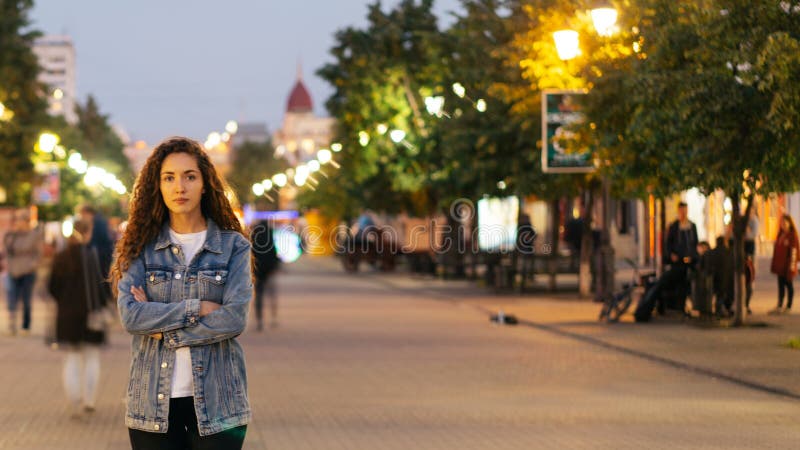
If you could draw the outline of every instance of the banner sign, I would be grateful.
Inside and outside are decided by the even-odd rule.
[[[35,172],[36,176],[33,188],[33,203],[37,205],[54,205],[60,202],[60,171],[57,163],[37,163],[35,166]]]
[[[544,90],[542,94],[542,170],[546,173],[582,173],[594,171],[591,148],[584,151],[567,150],[570,146],[570,140],[574,140],[574,132],[570,129],[574,125],[585,121],[585,115],[581,110],[580,97],[586,95],[586,91],[578,90]]]

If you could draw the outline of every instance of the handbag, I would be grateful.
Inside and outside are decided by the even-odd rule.
[[[102,277],[95,276],[90,282],[90,274],[100,275],[98,261],[93,248],[82,247],[82,261],[84,272],[84,283],[86,291],[87,311],[87,324],[86,326],[88,330],[101,332],[106,330],[113,322],[114,318],[113,314],[105,303],[100,301],[101,292],[100,285],[97,281]],[[91,273],[86,261],[90,258],[92,262]]]

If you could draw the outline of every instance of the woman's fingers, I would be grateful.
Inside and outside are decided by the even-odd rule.
[[[144,290],[140,287],[132,286],[131,288],[131,292],[137,302],[147,302],[146,294],[145,294]]]

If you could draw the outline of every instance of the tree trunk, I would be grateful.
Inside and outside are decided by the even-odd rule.
[[[592,231],[591,225],[594,197],[591,187],[584,192],[585,203],[584,201],[583,222],[582,226],[579,271],[579,295],[583,298],[588,298],[592,296],[592,271],[591,271],[593,252]]]
[[[549,261],[549,290],[553,293],[556,289],[556,280],[559,251],[559,237],[560,215],[560,199],[552,200],[551,209],[551,250]]]
[[[740,205],[740,196],[738,193],[734,196],[733,209],[733,234],[734,240],[733,244],[734,266],[734,299],[735,309],[734,326],[743,326],[745,322],[745,285],[744,262],[745,257],[744,250],[744,237],[751,210],[753,206],[754,196],[752,192],[747,198],[747,207],[743,215],[741,214]]]

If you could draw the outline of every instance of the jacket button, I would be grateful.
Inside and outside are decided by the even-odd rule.
[[[173,247],[172,250],[173,253],[176,254],[178,253],[179,249],[177,247]]]
[[[164,398],[164,394],[158,394],[158,398],[159,400],[163,400]]]
[[[176,344],[175,343],[175,340],[174,339],[170,339],[169,343],[172,345]]]
[[[156,431],[160,430],[160,428],[159,424],[155,424],[154,427],[154,428]]]
[[[155,276],[152,274],[151,273],[150,280],[152,283],[155,279]]]
[[[196,321],[195,317],[191,317],[190,320],[191,323],[195,323]]]
[[[181,274],[179,273],[175,275],[175,279],[179,279],[181,278]]]
[[[164,361],[161,365],[162,368],[167,368],[168,364],[165,362]]]
[[[220,281],[221,280],[221,276],[219,275],[218,274],[215,278],[216,281]]]

